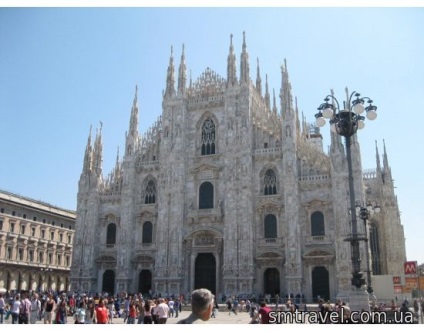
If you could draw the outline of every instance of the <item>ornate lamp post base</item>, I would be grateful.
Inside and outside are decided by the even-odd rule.
[[[351,291],[349,295],[349,306],[352,312],[354,311],[359,313],[364,311],[369,312],[370,310],[369,300],[370,300],[369,294],[366,289],[366,286],[361,286],[360,288],[352,287]]]

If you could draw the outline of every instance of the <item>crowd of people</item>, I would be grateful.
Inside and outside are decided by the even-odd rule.
[[[44,293],[28,292],[0,294],[0,324],[10,319],[12,324],[33,324],[40,320],[46,324],[102,324],[113,323],[115,318],[122,318],[125,324],[166,324],[169,318],[179,318],[183,305],[191,304],[192,314],[187,318],[177,323],[202,323],[212,318],[216,318],[219,308],[218,301],[208,289],[199,289],[186,296],[160,295],[145,297],[141,294],[129,294],[125,292],[113,295],[106,293],[58,293],[51,291]],[[221,307],[223,311],[226,307],[227,315],[245,313],[250,314],[250,323],[268,324],[270,321],[269,312],[289,312],[293,314],[297,312],[307,312],[311,307],[327,317],[320,319],[319,323],[332,323],[328,318],[330,312],[343,312],[341,319],[348,320],[351,312],[349,307],[341,300],[337,300],[333,303],[320,299],[317,305],[308,305],[297,298],[292,298],[281,299],[277,297],[271,302],[266,298],[260,301],[244,296],[231,296],[220,299],[226,305]],[[412,311],[418,319],[424,310],[424,300],[415,299],[411,307],[406,299],[399,306],[394,299],[390,304],[381,304],[371,307],[371,312],[391,312],[395,313]]]
[[[150,298],[144,298],[142,294],[128,294],[124,292],[112,296],[107,293],[59,293],[52,291],[44,293],[38,293],[34,291],[24,291],[20,292],[0,294],[0,324],[10,319],[12,324],[34,324],[38,321],[43,321],[44,324],[100,324],[113,323],[114,318],[123,318],[126,324],[165,324],[168,318],[178,318],[184,297],[172,297],[164,298],[160,297]]]

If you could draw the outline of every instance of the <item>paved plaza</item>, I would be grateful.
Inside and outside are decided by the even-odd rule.
[[[220,305],[220,311],[217,313],[215,318],[211,318],[208,322],[208,324],[249,324],[251,319],[249,313],[245,312],[240,312],[236,315],[233,313],[229,314],[227,309]],[[167,319],[167,324],[175,324],[179,321],[189,316],[190,312],[188,306],[186,306],[181,313],[180,312],[178,318],[172,317]],[[113,318],[113,324],[124,324],[124,318]],[[312,304],[307,306],[309,311],[317,310],[317,305]],[[72,317],[68,317],[68,324],[73,324],[74,322]],[[11,316],[9,319],[4,321],[5,324],[11,324]],[[423,324],[423,319],[419,317],[418,323]],[[43,324],[43,321],[37,321],[36,324]],[[419,313],[421,317],[421,310]]]

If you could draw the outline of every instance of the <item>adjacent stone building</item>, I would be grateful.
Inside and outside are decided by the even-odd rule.
[[[102,127],[96,134],[93,142],[90,130],[79,184],[75,246],[71,274],[72,288],[78,290],[149,292],[165,294],[187,293],[195,288],[207,287],[218,295],[239,293],[270,294],[303,294],[306,298],[346,296],[350,290],[351,278],[350,244],[344,241],[350,231],[348,177],[345,150],[340,137],[332,133],[330,151],[324,153],[321,133],[303,118],[293,97],[286,63],[282,66],[278,105],[274,89],[270,92],[267,76],[263,85],[258,60],[255,81],[251,79],[249,58],[244,34],[238,76],[232,35],[229,50],[225,79],[208,67],[197,80],[188,79],[184,49],[177,69],[171,52],[162,104],[162,112],[157,121],[142,137],[139,133],[139,109],[137,88],[132,106],[123,159],[117,156],[115,168],[105,178],[102,168]],[[401,274],[405,255],[404,236],[385,146],[382,163],[376,146],[376,170],[362,171],[360,145],[354,135],[352,149],[356,197],[361,204],[372,203],[381,206],[381,213],[373,215],[369,223],[371,263],[375,274]],[[362,267],[366,269],[364,244],[361,244]],[[364,223],[359,223],[359,232],[365,234]]]
[[[72,211],[50,205],[46,203],[12,193],[0,190],[0,289],[9,290],[68,291],[70,287],[69,275],[72,259],[72,254],[76,213]]]

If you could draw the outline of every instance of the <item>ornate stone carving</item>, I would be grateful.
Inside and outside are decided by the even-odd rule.
[[[204,234],[200,234],[195,237],[195,246],[213,246],[214,244],[214,235],[212,234],[206,233],[202,233]]]

